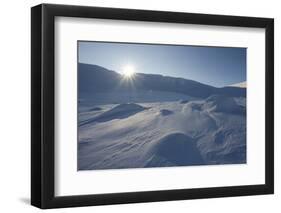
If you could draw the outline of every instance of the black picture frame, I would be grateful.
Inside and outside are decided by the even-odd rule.
[[[140,10],[95,7],[42,4],[31,8],[31,113],[31,204],[42,209],[52,208],[84,206],[114,204],[147,202],[207,198],[269,194],[274,193],[274,20],[270,18],[265,18],[230,16],[186,13]],[[55,140],[55,87],[54,83],[55,73],[54,65],[55,56],[54,52],[55,48],[54,39],[54,21],[57,16],[70,17],[97,18],[107,19],[172,23],[229,26],[260,28],[264,28],[266,33],[265,64],[266,103],[265,172],[265,184],[259,185],[233,186],[206,188],[153,191],[121,193],[65,196],[56,197],[54,194],[55,184],[54,146]]]

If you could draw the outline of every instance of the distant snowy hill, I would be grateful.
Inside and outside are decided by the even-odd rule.
[[[230,85],[230,87],[234,87],[245,88],[247,87],[246,80],[245,82],[241,82],[236,84]]]
[[[213,94],[217,94],[231,96],[238,96],[245,97],[246,93],[244,88],[227,87],[221,88],[217,88],[194,81],[181,78],[177,78],[159,75],[137,73],[132,81],[126,81],[118,72],[111,71],[99,66],[79,63],[78,67],[79,71],[79,91],[80,99],[87,99],[93,97],[93,93],[104,95],[104,93],[113,93],[112,96],[116,96],[116,94],[123,94],[133,96],[144,96],[148,99],[149,92],[152,93],[166,92],[171,93],[171,97],[177,94],[177,96],[182,96],[182,100],[187,96],[197,98],[205,98]],[[155,94],[154,97],[155,97],[162,94]]]

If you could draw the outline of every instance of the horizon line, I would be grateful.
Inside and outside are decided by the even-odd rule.
[[[247,81],[245,81],[233,83],[232,84],[220,87],[215,86],[205,83],[203,83],[199,81],[191,79],[184,78],[182,77],[172,76],[160,74],[148,73],[136,72],[136,74],[151,75],[156,75],[164,77],[168,77],[180,79],[188,80],[197,82],[201,84],[207,85],[213,87],[218,88],[231,87],[246,88],[246,86],[244,87],[234,86],[237,85],[242,84],[246,84]],[[122,75],[123,74],[115,70],[110,69],[106,67],[100,65],[87,63],[85,62],[79,62],[78,60],[77,65],[77,70],[78,68],[78,64],[83,64],[87,65],[98,66],[112,72],[114,72],[120,75]]]

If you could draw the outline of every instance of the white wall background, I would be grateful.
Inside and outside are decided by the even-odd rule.
[[[1,1],[1,13],[0,52],[1,56],[0,69],[0,90],[1,94],[0,115],[1,134],[0,141],[0,212],[39,212],[40,210],[29,205],[30,189],[30,7],[43,2],[35,0],[24,1],[20,0]],[[94,6],[118,7],[142,9],[163,10],[202,13],[234,15],[269,17],[275,18],[275,107],[275,173],[275,195],[195,200],[189,201],[180,201],[137,204],[115,205],[107,206],[49,210],[53,212],[123,212],[188,212],[226,212],[230,213],[245,212],[277,212],[281,207],[281,170],[280,166],[281,158],[281,147],[279,143],[281,139],[281,97],[281,75],[278,71],[281,67],[279,60],[281,53],[280,39],[281,35],[281,15],[280,11],[281,5],[278,0],[251,1],[241,0],[230,1],[220,0],[205,1],[201,0],[192,1],[184,0],[134,0],[121,0],[117,1],[111,0],[82,0],[78,1],[72,0],[45,0],[44,3],[71,4],[76,4]]]

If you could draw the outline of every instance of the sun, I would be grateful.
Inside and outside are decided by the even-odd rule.
[[[125,65],[122,69],[122,73],[125,78],[132,78],[135,74],[135,67],[132,65]]]

